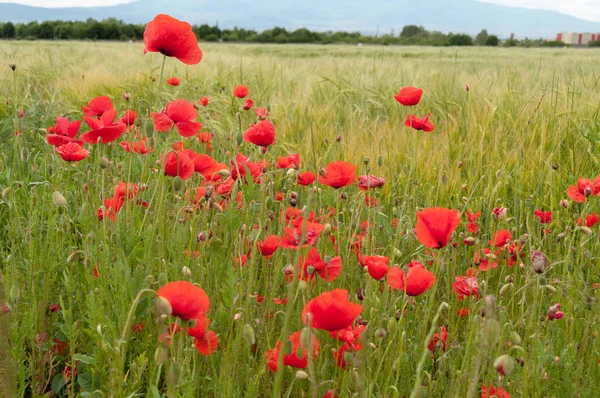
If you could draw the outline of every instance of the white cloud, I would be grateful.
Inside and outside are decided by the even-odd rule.
[[[81,7],[104,6],[128,3],[134,0],[0,0],[0,3],[16,3],[26,5],[44,7],[52,8],[67,7]]]
[[[477,0],[484,2],[513,6],[540,9],[552,10],[560,12],[564,14],[571,15],[580,18],[593,21],[600,21],[600,0]]]

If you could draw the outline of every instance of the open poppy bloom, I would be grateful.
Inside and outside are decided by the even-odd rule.
[[[417,213],[416,234],[419,241],[425,246],[431,248],[440,248],[445,247],[448,243],[452,234],[460,223],[460,213],[456,210],[452,210],[444,208],[429,208],[418,212]]]
[[[151,52],[158,52],[166,56],[176,58],[185,64],[190,65],[198,64],[202,58],[202,52],[198,45],[198,41],[189,23],[181,21],[165,14],[158,14],[152,21],[147,24],[143,37],[145,46],[144,53]]]
[[[66,144],[59,146],[55,148],[56,152],[60,155],[63,160],[67,161],[76,162],[82,160],[91,154],[79,144],[75,142],[71,142]]]
[[[157,112],[152,114],[155,129],[162,132],[167,132],[174,125],[181,136],[186,137],[190,137],[197,134],[202,129],[202,123],[194,121],[198,117],[198,113],[194,106],[194,105],[183,99],[178,99],[167,104],[164,112]]]
[[[257,118],[260,120],[267,118],[269,115],[269,113],[267,109],[265,108],[255,108],[255,113]]]
[[[171,77],[166,80],[166,82],[168,85],[176,87],[177,86],[180,84],[180,79],[176,77]]]
[[[596,196],[600,195],[600,174],[592,182],[591,180],[582,178],[577,180],[577,184],[573,186],[569,186],[567,190],[567,195],[574,201],[580,203],[584,203],[588,196],[592,195]]]
[[[291,348],[291,352],[283,355],[283,365],[301,369],[306,368],[308,364],[308,358],[307,351],[310,347],[304,347],[301,340],[302,331],[298,331],[291,334],[288,338]],[[283,345],[281,341],[278,341],[275,348],[271,349],[266,353],[267,367],[273,372],[277,372],[278,368],[278,358]],[[311,334],[312,358],[316,359],[318,355],[319,341],[313,334]]]
[[[481,386],[481,398],[493,398],[491,397],[500,398],[511,398],[511,395],[507,391],[500,387],[486,386]]]
[[[417,105],[420,101],[423,93],[422,89],[410,86],[409,87],[405,87],[400,90],[398,94],[393,97],[400,103],[405,106],[413,106]]]
[[[240,153],[238,153],[234,161],[232,161],[231,176],[232,180],[236,180],[241,177],[244,181],[248,172],[249,172],[253,179],[253,181],[259,183],[260,181],[260,176],[262,173],[262,169],[259,163],[252,162],[249,157],[247,157]]]
[[[335,290],[323,293],[309,301],[304,308],[302,314],[302,319],[305,324],[309,323],[314,328],[329,331],[335,331],[347,328],[362,311],[362,305],[356,304],[348,301],[348,290],[336,289]]]
[[[300,185],[307,186],[311,184],[315,181],[316,177],[315,173],[308,171],[304,171],[306,172],[299,173],[297,177],[297,183]]]
[[[585,221],[580,218],[579,217],[576,221],[576,225],[580,226],[584,226],[584,225],[589,228],[593,227],[595,225],[600,221],[600,217],[597,214],[593,213],[587,216],[586,215]]]
[[[103,114],[114,109],[112,102],[109,97],[105,96],[98,96],[89,101],[88,106],[82,106],[82,111],[84,116],[91,117],[97,117],[99,118],[103,116]]]
[[[248,142],[252,143],[258,146],[266,148],[275,142],[276,135],[275,131],[274,126],[270,120],[263,120],[255,124],[251,125],[244,134],[244,140]]]
[[[435,275],[426,269],[422,263],[412,260],[408,265],[409,269],[407,274],[405,275],[404,270],[398,267],[392,267],[389,271],[387,281],[389,285],[392,289],[405,291],[408,296],[418,296],[422,294],[434,285],[435,281]]]
[[[210,308],[210,302],[208,297],[204,290],[186,281],[169,282],[163,286],[158,290],[157,295],[168,303],[170,307],[170,314],[167,307],[167,314],[178,317],[184,320],[199,319],[203,318]]]
[[[161,157],[163,164],[165,174],[174,177],[179,176],[183,180],[189,179],[193,174],[195,170],[194,163],[185,152],[181,151],[177,152],[172,151],[165,155],[162,155]]]
[[[294,228],[289,227],[285,227],[283,236],[281,237],[280,244],[281,248],[298,249],[301,247],[307,247],[313,245],[317,240],[320,234],[325,228],[325,226],[319,223],[307,222],[304,230],[304,223],[300,222],[298,226]],[[302,243],[303,232],[304,234],[304,240]]]
[[[204,96],[200,98],[199,103],[204,107],[206,107],[208,105],[209,101],[208,97]]]
[[[355,166],[350,163],[342,161],[334,161],[327,165],[325,169],[325,176],[319,176],[319,183],[337,189],[353,184],[357,179],[355,171],[356,170]]]
[[[195,325],[187,329],[187,334],[194,338],[194,345],[196,349],[201,355],[208,356],[215,350],[218,343],[218,338],[214,332],[208,329],[210,322],[204,313],[193,319]]]
[[[363,191],[367,191],[369,189],[382,187],[385,183],[385,181],[383,178],[379,178],[372,175],[365,175],[358,177],[358,188]]]
[[[278,236],[274,235],[270,235],[263,240],[265,241],[257,240],[257,246],[262,256],[268,257],[272,256],[279,247],[280,240]]]
[[[414,128],[416,130],[428,132],[433,132],[435,127],[429,120],[431,113],[427,113],[429,114],[424,118],[418,118],[413,115],[407,115],[407,119],[405,121],[405,126]]]
[[[126,110],[123,116],[124,117],[122,117],[118,119],[118,123],[127,125],[129,127],[133,126],[135,124],[135,120],[139,117],[137,113],[137,112],[134,111],[129,109],[130,110]]]
[[[228,169],[224,163],[218,163],[215,159],[208,155],[202,154],[195,154],[189,150],[185,152],[193,159],[195,172],[201,174],[205,180],[212,181],[220,179],[219,171]]]
[[[328,282],[334,281],[341,274],[342,268],[342,264],[341,257],[337,256],[329,259],[326,261],[322,259],[316,248],[312,247],[309,251],[308,255],[301,269],[300,280],[312,280],[315,274],[315,273]],[[300,257],[300,261],[302,264],[302,257]]]
[[[125,152],[129,152],[144,155],[153,151],[146,146],[147,138],[143,138],[139,141],[133,141],[129,142],[125,141],[120,142],[119,145],[123,148]]]
[[[233,90],[233,95],[238,98],[242,99],[246,97],[248,95],[249,91],[248,87],[244,85],[242,85],[235,87]]]
[[[81,147],[84,144],[83,141],[75,139],[75,137],[79,131],[81,123],[81,120],[70,122],[67,118],[58,116],[56,120],[56,125],[52,129],[48,128],[49,132],[52,131],[52,133],[49,133],[46,137],[47,142],[51,145],[57,147],[61,146],[68,143],[75,142],[80,144]]]
[[[452,288],[457,295],[459,300],[463,300],[465,296],[479,296],[477,274],[472,268],[468,268],[465,276],[461,276],[455,277],[455,282],[452,283]]]
[[[248,98],[245,102],[242,107],[245,110],[250,110],[253,106],[254,108],[254,103],[252,99],[250,98]]]
[[[493,241],[489,241],[490,244],[492,244],[497,247],[503,247],[507,244],[512,240],[512,235],[510,231],[508,230],[498,230],[494,236],[494,237]]]
[[[210,153],[213,151],[212,140],[212,135],[209,133],[198,133],[197,137],[199,141],[200,142],[206,145],[206,151]]]
[[[359,262],[362,267],[367,267],[369,275],[376,280],[379,280],[386,276],[389,267],[388,266],[389,259],[385,256],[363,256],[358,253],[358,258]]]
[[[106,144],[116,140],[123,134],[127,127],[125,124],[118,123],[114,123],[117,111],[115,109],[104,112],[99,119],[88,117],[84,117],[84,120],[91,130],[81,135],[80,138],[83,142],[91,144],[97,144],[99,141]]]
[[[549,308],[547,315],[549,320],[557,320],[563,318],[565,314],[560,309],[561,305],[562,304],[558,303]]]
[[[553,212],[549,211],[544,212],[541,208],[539,208],[535,210],[534,215],[535,218],[538,218],[541,224],[546,224],[551,222],[552,220],[552,213]]]
[[[481,212],[471,213],[468,209],[466,212],[468,220],[468,224],[467,227],[468,231],[472,233],[476,233],[479,231],[479,227],[477,223],[477,219],[481,216]]]
[[[279,157],[277,160],[277,167],[283,169],[295,168],[299,168],[300,164],[300,155],[298,154],[291,154],[286,157]]]
[[[435,348],[440,342],[441,344],[442,351],[446,352],[447,350],[447,344],[448,334],[445,326],[442,326],[439,333],[435,333],[432,338],[428,343],[428,350],[433,352]]]

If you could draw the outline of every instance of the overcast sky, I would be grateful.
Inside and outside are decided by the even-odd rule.
[[[590,20],[600,21],[600,0],[479,0],[484,2],[532,8],[537,8],[555,10],[563,13]],[[30,5],[52,7],[79,6],[92,6],[118,4],[130,2],[132,0],[0,0],[0,2],[10,3],[10,2]]]

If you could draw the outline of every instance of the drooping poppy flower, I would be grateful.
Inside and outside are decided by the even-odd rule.
[[[560,309],[561,305],[562,304],[558,303],[549,308],[547,315],[549,320],[557,320],[563,318],[565,314]]]
[[[90,152],[85,149],[79,144],[75,142],[72,142],[65,144],[55,148],[56,152],[60,155],[63,160],[68,161],[75,162],[80,161],[90,155]]]
[[[197,38],[193,32],[190,24],[176,19],[168,15],[160,14],[147,24],[143,37],[145,46],[144,53],[151,52],[158,52],[166,56],[176,58],[185,64],[190,65],[198,64],[202,58],[202,52],[199,47]]]
[[[243,136],[245,141],[252,143],[258,146],[266,148],[271,145],[275,142],[276,134],[274,126],[270,120],[263,120],[255,124],[251,125],[246,131]]]
[[[139,117],[137,113],[135,111],[131,110],[126,110],[123,116],[123,117],[118,120],[118,123],[127,125],[129,127],[134,125],[135,124],[135,120]]]
[[[425,246],[431,248],[441,248],[447,245],[453,232],[460,223],[460,213],[456,210],[452,210],[444,208],[428,208],[418,212],[417,213],[416,234],[419,241]]]
[[[113,109],[114,110],[109,110],[103,113],[99,120],[97,119],[89,117],[84,117],[84,120],[91,130],[81,135],[80,139],[86,143],[93,144],[97,144],[99,141],[106,144],[116,140],[123,134],[127,127],[125,124],[118,123],[114,123],[117,111]]]
[[[263,240],[265,241],[257,240],[257,246],[262,256],[268,257],[272,256],[279,247],[280,239],[277,235],[270,235]]]
[[[297,183],[300,185],[307,186],[311,184],[315,181],[316,177],[315,173],[308,171],[304,171],[306,172],[299,173],[297,177]]]
[[[416,130],[420,131],[429,132],[434,132],[435,126],[431,123],[429,119],[431,115],[429,112],[425,118],[418,118],[413,115],[407,115],[407,119],[405,121],[405,126],[410,127]]]
[[[298,249],[301,247],[307,247],[313,245],[317,240],[322,231],[325,229],[325,226],[319,223],[307,222],[304,231],[304,223],[300,223],[297,227],[293,228],[289,227],[285,227],[283,236],[281,237],[280,246],[287,249]],[[304,240],[302,241],[303,233],[304,235]]]
[[[368,189],[379,188],[385,185],[385,181],[383,178],[379,178],[372,175],[364,175],[359,177],[358,178],[358,185],[359,189],[363,191],[367,191]]]
[[[326,166],[325,171],[325,176],[319,176],[319,183],[337,189],[353,184],[357,179],[355,170],[356,170],[355,166],[350,163],[342,161],[334,161]]]
[[[300,167],[300,155],[298,154],[291,154],[286,157],[279,157],[277,160],[277,167],[283,169],[293,168],[295,167],[296,169]]]
[[[393,97],[400,103],[405,106],[413,106],[417,105],[420,101],[423,93],[422,89],[410,86],[408,87],[404,87],[400,89],[398,94]]]
[[[180,79],[176,77],[171,77],[166,80],[166,82],[168,85],[176,87],[177,86],[180,84]]]
[[[269,114],[266,108],[255,108],[255,113],[257,118],[260,120],[264,119],[269,116]]]
[[[195,168],[194,161],[190,159],[188,155],[182,151],[177,152],[170,152],[167,154],[161,156],[165,174],[174,177],[179,176],[183,180],[189,179],[193,175]]]
[[[430,351],[434,351],[434,350],[438,344],[439,343],[441,343],[441,347],[443,352],[447,352],[447,344],[448,334],[445,326],[442,326],[439,333],[435,333],[432,338],[428,343],[428,350]]]
[[[162,132],[168,132],[174,125],[181,136],[186,137],[190,137],[198,133],[202,127],[202,123],[194,121],[199,114],[193,105],[184,99],[179,99],[166,104],[165,113],[159,112],[152,114],[155,129]]]
[[[495,233],[493,241],[488,242],[491,244],[494,244],[494,246],[499,247],[503,247],[507,244],[512,240],[512,235],[510,231],[508,230],[500,230]]]
[[[88,106],[82,106],[82,111],[85,116],[90,117],[95,117],[99,118],[103,116],[104,113],[114,110],[114,107],[109,97],[105,96],[98,96],[89,101]]]
[[[457,310],[457,316],[461,318],[468,316],[469,312],[469,308],[464,307]]]
[[[301,339],[302,331],[298,331],[291,334],[288,338],[288,340],[291,344],[291,352],[283,355],[283,362],[284,366],[290,366],[296,368],[303,369],[307,367],[308,363],[308,355],[307,350],[311,349],[303,346]],[[266,353],[267,367],[273,372],[277,372],[278,368],[278,358],[283,345],[281,341],[278,341],[275,348],[270,350]],[[316,359],[318,355],[319,342],[313,333],[311,337],[312,354],[312,358]]]
[[[170,305],[171,310],[170,315],[186,320],[201,318],[210,310],[210,301],[204,290],[186,281],[179,281],[167,283],[158,290],[157,295],[167,301]]]
[[[245,110],[250,110],[253,106],[254,108],[254,103],[252,99],[250,98],[248,98],[244,103],[242,107]]]
[[[209,101],[208,97],[204,96],[203,97],[202,96],[198,102],[204,107],[206,107],[208,105]]]
[[[481,386],[481,398],[511,398],[511,396],[507,391],[500,387],[486,386]]]
[[[551,222],[552,220],[552,213],[553,212],[549,211],[544,212],[541,208],[537,208],[534,213],[534,217],[539,219],[541,225],[542,224],[546,224]]]
[[[80,146],[83,146],[83,141],[75,139],[75,138],[80,128],[81,122],[82,121],[78,120],[71,122],[66,118],[58,116],[56,120],[56,125],[48,129],[49,134],[46,137],[47,142],[51,145],[57,147],[67,144],[71,142],[75,142],[80,144]]]
[[[248,87],[243,85],[242,85],[235,87],[233,90],[233,95],[238,98],[242,99],[246,97],[248,95],[249,91]]]
[[[330,331],[335,331],[347,328],[362,311],[362,305],[356,304],[348,301],[348,290],[336,289],[335,290],[323,293],[309,301],[304,308],[302,314],[302,321],[306,324],[310,321],[312,328]]]
[[[393,267],[389,269],[387,281],[389,285],[392,289],[405,291],[408,296],[418,296],[422,294],[434,285],[435,281],[435,276],[425,268],[423,264],[413,260],[408,265],[409,269],[407,274],[405,275],[404,270],[398,267]]]
[[[468,268],[465,276],[461,276],[455,277],[455,282],[452,283],[452,287],[455,292],[458,296],[458,300],[463,300],[465,296],[479,296],[477,275],[472,268]]]
[[[379,280],[386,276],[389,268],[387,263],[389,262],[388,257],[375,255],[376,256],[363,256],[359,254],[358,257],[359,262],[362,267],[367,267],[368,272],[370,276],[376,280]]]
[[[130,141],[132,142],[123,141],[118,144],[123,148],[125,152],[129,152],[143,155],[147,154],[153,151],[146,146],[147,138],[143,137],[140,141]]]

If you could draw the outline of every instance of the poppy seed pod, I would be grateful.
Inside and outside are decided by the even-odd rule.
[[[535,271],[539,274],[543,273],[546,269],[549,261],[545,254],[538,250],[534,250],[532,253],[531,258],[532,265]]]
[[[172,311],[172,307],[170,303],[167,299],[162,297],[158,297],[156,300],[155,305],[157,317],[160,317],[164,315],[168,316],[171,315]]]
[[[60,207],[66,207],[67,205],[68,204],[66,199],[60,192],[56,191],[52,193],[52,200],[55,206]]]
[[[184,185],[184,181],[178,176],[176,176],[173,181],[173,190],[176,191],[180,191],[183,189]]]
[[[508,283],[501,287],[499,294],[500,296],[504,296],[509,291],[513,288],[513,284],[512,283]]]

